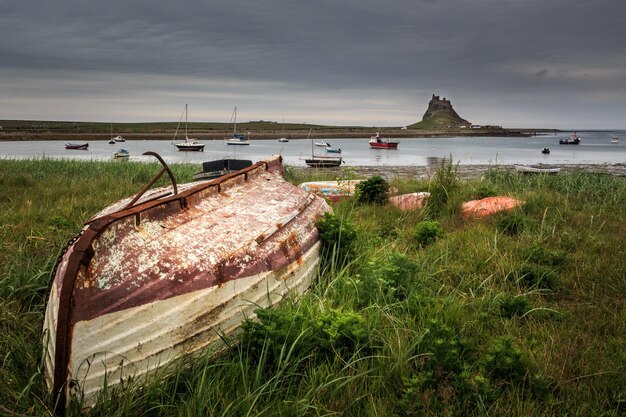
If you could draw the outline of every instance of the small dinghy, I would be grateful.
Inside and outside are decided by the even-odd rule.
[[[318,270],[320,241],[315,222],[330,208],[324,200],[284,180],[281,157],[277,156],[211,181],[178,185],[164,161],[156,153],[146,152],[159,159],[164,168],[137,196],[120,201],[106,208],[92,218],[64,250],[54,269],[48,297],[43,328],[44,356],[44,378],[48,388],[57,398],[57,412],[62,413],[72,396],[81,399],[84,407],[93,405],[104,386],[111,388],[130,381],[142,381],[182,356],[209,348],[218,349],[224,346],[224,338],[235,334],[244,318],[254,317],[254,309],[277,303],[288,291],[303,292],[309,287]],[[149,189],[165,172],[172,181],[172,188]]]
[[[87,150],[89,146],[89,144],[87,143],[65,143],[65,147],[66,149],[77,150]]]
[[[323,181],[304,182],[298,186],[312,193],[325,198],[335,203],[343,199],[349,198],[353,196],[355,192],[357,184],[364,180],[359,179],[357,180]]]
[[[560,167],[547,165],[537,164],[539,165],[514,165],[516,172],[527,174],[527,173],[536,174],[556,174],[560,172]]]

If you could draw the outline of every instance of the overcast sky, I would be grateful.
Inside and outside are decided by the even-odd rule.
[[[496,124],[508,127],[550,127],[566,129],[605,128],[626,128],[626,0],[204,0],[171,1],[149,0],[0,0],[0,119],[27,119],[97,121],[177,121],[188,102],[190,121],[228,121],[235,105],[239,121],[260,120],[370,126],[401,126],[420,121],[433,92],[450,99],[460,116],[477,124]]]

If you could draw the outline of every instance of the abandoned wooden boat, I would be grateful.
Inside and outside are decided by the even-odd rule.
[[[105,383],[110,388],[130,381],[141,381],[181,356],[207,348],[216,349],[224,346],[223,338],[236,332],[244,318],[254,317],[254,309],[276,303],[290,290],[301,292],[308,288],[316,273],[321,245],[315,223],[324,212],[331,210],[325,200],[283,180],[281,158],[277,156],[212,181],[177,185],[168,167],[157,154],[146,152],[160,160],[164,168],[135,198],[122,200],[104,209],[89,221],[77,237],[72,240],[58,260],[53,272],[43,327],[45,383],[58,399],[58,410],[63,410],[71,397],[82,398],[84,407],[92,406]],[[172,182],[171,193],[165,188],[147,191],[166,171]]]
[[[356,185],[362,181],[362,179],[356,180],[323,181],[304,182],[298,186],[312,193],[325,198],[333,202],[337,202],[343,199],[349,198],[353,196],[356,189]]]
[[[552,174],[556,174],[560,172],[560,167],[547,165],[537,164],[539,165],[514,165],[516,171],[522,173],[535,173]]]

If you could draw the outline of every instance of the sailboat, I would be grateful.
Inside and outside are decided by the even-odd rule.
[[[312,153],[311,158],[305,159],[305,163],[309,166],[314,167],[337,167],[341,165],[342,161],[342,156],[319,156],[315,155],[315,148],[314,143],[311,137],[311,147]],[[309,138],[311,133],[312,129],[308,133],[307,139]]]
[[[109,144],[114,144],[118,142],[124,142],[127,140],[120,135],[113,137],[113,133],[112,122],[111,123],[111,139],[109,140]]]
[[[114,138],[113,139],[113,135],[112,122],[111,124],[111,135],[110,135],[111,137],[108,143],[111,144],[115,144],[116,142]]]
[[[234,121],[233,126],[233,133],[232,137],[225,137],[225,142],[229,145],[250,145],[250,141],[245,138],[243,134],[237,132],[236,122],[237,112],[237,107],[235,107],[233,113],[231,116],[231,121]]]
[[[205,144],[199,142],[195,139],[188,139],[187,120],[188,106],[186,103],[184,112],[185,116],[185,142],[176,143],[174,144],[178,149],[180,151],[204,151]],[[178,130],[178,126],[174,136],[175,137]]]
[[[289,139],[285,137],[285,133],[284,116],[283,118],[283,122],[282,137],[278,139],[278,142],[289,142]]]

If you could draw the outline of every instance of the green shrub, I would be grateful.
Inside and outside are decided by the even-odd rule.
[[[390,187],[388,182],[383,178],[379,176],[374,176],[357,184],[355,190],[355,199],[358,203],[365,204],[377,204],[382,205],[387,203],[389,190]]]
[[[286,351],[291,351],[295,355],[317,357],[320,361],[336,353],[350,355],[357,350],[368,346],[368,334],[366,320],[360,315],[354,312],[331,309],[312,316],[306,316],[301,313],[282,309],[256,309],[257,320],[245,320],[242,324],[241,344],[254,360],[265,360],[268,367],[276,363],[279,357],[284,356]]]
[[[357,234],[354,226],[350,223],[341,219],[332,213],[326,212],[316,225],[317,226],[322,244],[322,258],[328,260],[333,258],[341,263],[351,258],[354,253],[353,243],[356,238]]]
[[[441,415],[449,414],[450,407],[460,407],[464,408],[489,401],[492,397],[489,379],[480,374],[480,370],[472,370],[472,364],[468,355],[467,346],[454,333],[451,328],[437,320],[430,320],[427,325],[427,332],[424,336],[420,350],[425,356],[421,368],[409,378],[403,380],[404,387],[398,408],[402,416]]]
[[[414,238],[421,247],[425,247],[435,242],[436,240],[444,235],[444,231],[442,227],[439,222],[435,221],[423,221],[417,224],[414,234]]]
[[[505,336],[495,341],[486,354],[483,359],[483,365],[486,372],[491,379],[495,381],[509,381],[515,384],[522,382],[529,374],[529,365],[519,348],[515,346],[511,337]]]
[[[364,318],[359,314],[354,312],[331,309],[315,316],[311,321],[310,325],[313,330],[313,344],[324,350],[329,354],[335,352],[350,354],[357,350],[357,346],[366,346],[368,338],[367,324]]]
[[[433,371],[438,378],[447,379],[450,375],[463,371],[466,350],[466,346],[453,331],[450,327],[438,320],[432,319],[427,322],[427,331],[423,338],[421,350],[425,353],[431,354],[427,358],[426,365],[428,369]]]
[[[301,313],[269,308],[265,309],[262,308],[254,310],[257,316],[257,320],[245,320],[242,324],[242,337],[241,335],[242,346],[246,347],[253,358],[257,359],[266,354],[267,362],[272,362],[281,355],[281,350],[288,349],[294,345],[296,341],[307,328],[307,318]],[[307,349],[306,343],[301,343],[295,346],[295,350],[301,352]]]
[[[410,288],[415,286],[413,282],[417,265],[410,260],[407,256],[393,252],[387,259],[375,259],[368,262],[363,268],[362,272],[358,274],[355,279],[345,286],[348,289],[354,289],[357,293],[355,297],[355,306],[359,308],[365,307],[374,303],[382,304],[386,304],[405,299]]]
[[[555,273],[552,269],[540,265],[530,264],[523,264],[515,271],[508,276],[521,286],[525,288],[542,289],[555,289],[557,282],[557,277]]]
[[[525,229],[527,224],[527,220],[524,216],[517,213],[505,212],[500,215],[495,224],[497,229],[501,232],[512,236],[521,233]]]
[[[520,316],[526,313],[529,309],[529,305],[528,300],[526,296],[509,296],[501,299],[499,304],[500,316],[510,318],[514,316]]]

